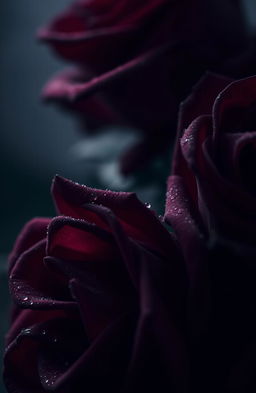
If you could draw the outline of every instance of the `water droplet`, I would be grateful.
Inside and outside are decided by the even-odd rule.
[[[151,208],[151,204],[149,203],[145,203],[145,205],[149,210]]]
[[[194,137],[193,135],[190,135],[184,138],[183,137],[181,141],[182,145],[189,143],[193,141]]]
[[[6,354],[8,351],[11,347],[10,343],[5,349],[6,350],[4,350]]]
[[[29,328],[24,329],[22,330],[23,334],[30,334],[31,333],[31,329]]]
[[[44,329],[42,332],[42,335],[46,335],[46,331]]]
[[[28,297],[24,297],[23,300],[26,301],[28,300]]]

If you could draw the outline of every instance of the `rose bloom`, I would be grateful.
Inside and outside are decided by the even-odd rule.
[[[54,391],[62,393],[97,392],[138,392],[154,390],[164,392],[185,392],[188,381],[188,361],[185,348],[185,327],[186,278],[184,266],[173,235],[168,232],[155,214],[132,193],[127,193],[95,190],[56,176],[53,185],[52,193],[59,216],[52,219],[36,218],[27,224],[18,238],[10,258],[10,288],[15,304],[12,315],[11,327],[7,335],[4,378],[8,392],[31,393]]]
[[[200,82],[191,95],[181,106],[179,122],[179,132],[173,160],[173,173],[169,180],[165,220],[171,224],[181,245],[186,263],[189,283],[188,297],[191,344],[192,371],[194,391],[207,392],[244,393],[256,391],[255,334],[256,330],[256,272],[255,268],[256,254],[256,183],[255,179],[256,165],[256,76],[233,82],[225,78],[209,74]]]
[[[231,72],[226,63],[248,49],[248,37],[239,1],[229,0],[198,0],[190,1],[150,0],[146,1],[132,0],[113,1],[109,0],[81,0],[76,2],[39,32],[40,39],[48,43],[59,56],[74,64],[74,68],[65,71],[55,76],[44,89],[43,95],[46,100],[55,101],[78,115],[79,119],[91,130],[112,125],[130,126],[142,131],[143,139],[125,153],[121,160],[121,169],[124,174],[139,168],[155,154],[167,150],[176,130],[176,120],[179,102],[186,97],[192,86],[206,70],[223,70]]]

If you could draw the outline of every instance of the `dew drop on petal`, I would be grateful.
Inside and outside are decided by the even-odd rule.
[[[29,328],[27,328],[23,330],[23,334],[27,334],[31,333],[31,329]]]

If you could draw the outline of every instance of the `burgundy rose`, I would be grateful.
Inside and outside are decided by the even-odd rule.
[[[132,0],[115,1],[93,0],[81,0],[76,2],[48,26],[40,30],[39,37],[50,45],[59,56],[75,64],[75,68],[64,72],[54,77],[45,88],[43,94],[45,99],[57,101],[70,110],[78,113],[80,119],[87,122],[87,127],[92,129],[110,124],[127,125],[143,131],[144,141],[126,153],[122,160],[121,168],[124,173],[130,172],[144,163],[154,154],[167,148],[176,128],[176,117],[179,103],[188,93],[191,87],[205,70],[230,70],[225,61],[240,55],[247,47],[248,39],[240,6],[240,1],[228,0],[197,0],[193,1],[177,0],[150,0],[146,1]]]
[[[256,231],[256,183],[255,179],[256,165],[256,76],[232,82],[228,79],[209,74],[201,81],[192,94],[181,106],[178,137],[173,162],[173,172],[169,180],[165,218],[172,226],[182,247],[189,279],[189,329],[191,336],[191,345],[190,350],[195,391],[202,392],[248,393],[256,390],[256,284]]]
[[[95,190],[57,177],[53,184],[53,196],[59,216],[53,219],[35,219],[27,224],[18,239],[10,258],[10,289],[16,306],[7,338],[4,378],[8,392],[39,393],[54,391],[63,393],[96,392],[138,392],[154,390],[164,392],[187,392],[188,367],[185,346],[185,311],[186,281],[179,254],[173,237],[163,226],[153,212],[137,199],[136,194]]]

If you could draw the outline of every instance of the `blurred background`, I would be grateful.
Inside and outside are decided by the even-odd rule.
[[[118,174],[114,157],[118,156],[123,145],[133,141],[133,135],[127,134],[125,138],[119,136],[117,130],[112,130],[107,140],[103,138],[97,140],[82,142],[73,120],[51,106],[43,105],[40,101],[41,88],[50,76],[62,66],[45,46],[38,44],[35,39],[36,30],[66,6],[71,0],[18,0],[0,1],[0,44],[1,48],[0,71],[0,106],[1,132],[0,155],[1,186],[0,197],[0,312],[1,322],[0,329],[1,339],[0,346],[3,347],[3,338],[8,322],[7,310],[9,302],[6,275],[6,257],[18,233],[26,221],[35,216],[53,216],[54,212],[49,191],[52,177],[57,173],[74,180],[96,187],[119,189],[127,189],[138,192],[142,199],[155,207],[162,197],[153,187],[145,184],[138,190],[134,179],[123,179]],[[256,0],[244,0],[245,8],[250,26],[256,29]],[[109,161],[102,169],[101,158],[97,161],[91,159],[103,144],[104,146],[103,159]],[[0,384],[0,393],[5,392],[4,388]]]

